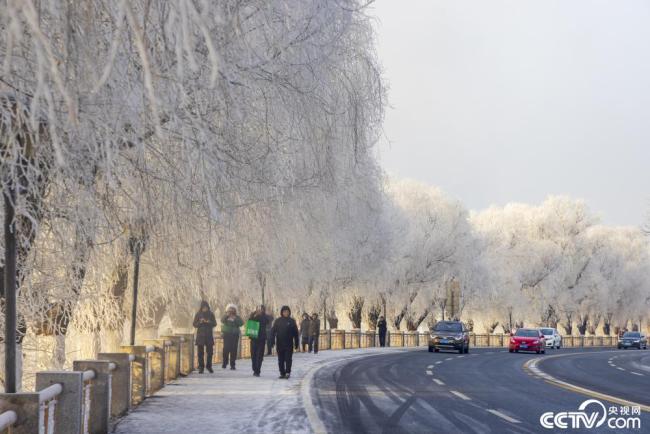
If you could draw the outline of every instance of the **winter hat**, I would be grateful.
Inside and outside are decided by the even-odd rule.
[[[280,314],[285,311],[285,310],[289,312],[289,315],[291,315],[291,308],[290,310],[289,306],[285,305],[284,307],[283,305],[280,311]]]
[[[201,311],[204,308],[202,307],[207,307],[209,311],[210,309],[209,303],[205,300],[202,300],[200,306]]]
[[[236,311],[237,311],[237,306],[235,304],[231,303],[227,305],[226,310],[227,311],[232,309]]]

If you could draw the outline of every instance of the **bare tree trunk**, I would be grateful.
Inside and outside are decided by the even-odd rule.
[[[361,329],[362,311],[364,304],[364,298],[356,295],[352,297],[348,312],[348,317],[352,323],[352,327],[356,329]]]
[[[381,316],[382,308],[381,303],[374,303],[368,308],[367,312],[366,317],[368,324],[369,330],[374,330],[376,329],[379,316]]]

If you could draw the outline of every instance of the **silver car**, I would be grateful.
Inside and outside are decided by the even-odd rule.
[[[557,329],[553,328],[544,327],[539,329],[544,336],[545,340],[545,344],[547,348],[555,348],[559,349],[562,345],[562,336],[558,333]]]

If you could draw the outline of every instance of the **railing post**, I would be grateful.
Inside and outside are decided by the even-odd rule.
[[[174,336],[168,335],[166,336],[161,336],[162,339],[168,340],[172,342],[173,346],[169,348],[170,352],[168,359],[168,364],[167,368],[169,379],[175,379],[179,377],[181,370],[181,336]]]
[[[10,410],[14,411],[17,415],[17,421],[11,429],[11,434],[39,434],[39,419],[40,412],[39,393],[0,393],[0,413]]]
[[[116,417],[120,416],[128,412],[131,407],[131,399],[132,381],[130,355],[125,353],[98,353],[98,359],[112,362],[116,364],[116,369],[111,372],[111,416]]]
[[[166,357],[165,339],[145,339],[143,343],[154,347],[154,351],[148,353],[150,376],[150,384],[151,390],[148,394],[152,394],[163,387],[165,383],[166,361]]]
[[[147,386],[147,368],[148,360],[145,346],[135,346],[125,345],[120,347],[121,351],[129,355],[133,355],[135,358],[131,367],[131,401],[132,405],[138,405],[144,400],[147,395],[146,384]]]
[[[181,362],[180,373],[183,375],[189,375],[194,369],[194,339],[192,334],[177,334],[175,335],[184,338],[184,341],[182,346],[181,359],[180,357]]]
[[[73,367],[74,371],[95,371],[95,377],[92,381],[92,385],[90,391],[91,396],[89,414],[89,434],[103,434],[108,432],[111,409],[111,362],[107,361],[90,360],[73,361]]]
[[[61,394],[56,397],[57,402],[55,406],[54,417],[54,433],[80,433],[82,429],[81,423],[82,419],[83,391],[83,380],[81,372],[59,371],[45,371],[36,373],[35,389],[40,390],[44,389],[54,384],[61,384],[63,390]]]

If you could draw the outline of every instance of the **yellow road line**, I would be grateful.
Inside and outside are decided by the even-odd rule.
[[[604,400],[615,404],[640,407],[640,409],[646,412],[650,412],[650,406],[645,405],[596,391],[572,384],[558,379],[544,372],[536,366],[538,362],[551,358],[563,357],[575,355],[577,353],[573,353],[569,354],[556,355],[536,358],[531,359],[524,363],[523,367],[525,371],[531,375],[541,378],[547,383],[567,390],[585,395],[590,397]]]

